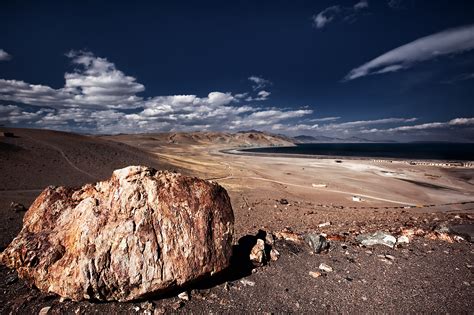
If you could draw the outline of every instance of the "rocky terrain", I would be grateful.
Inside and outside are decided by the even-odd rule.
[[[198,132],[199,141],[182,133],[183,141],[171,142],[168,135],[125,135],[102,137],[89,137],[51,133],[46,141],[57,141],[56,135],[69,140],[56,142],[63,152],[77,152],[80,157],[91,153],[88,142],[100,142],[115,148],[124,147],[141,161],[150,161],[160,165],[162,169],[179,170],[183,173],[218,182],[228,192],[235,217],[233,253],[228,270],[214,277],[192,284],[183,289],[128,302],[72,301],[31,288],[12,270],[0,265],[0,313],[48,312],[52,314],[69,312],[82,313],[131,313],[160,314],[166,312],[213,312],[236,313],[260,312],[339,313],[367,312],[410,313],[468,313],[473,309],[474,259],[472,244],[474,205],[473,170],[463,168],[451,168],[344,159],[338,160],[232,155],[220,152],[222,148],[232,148],[232,142],[218,143],[214,136],[205,141]],[[3,251],[21,229],[24,210],[18,203],[28,206],[44,187],[31,185],[37,191],[31,196],[24,196],[22,191],[0,194],[2,222],[9,222],[0,231],[1,247]],[[79,185],[97,180],[83,178],[60,154],[65,171]],[[88,171],[97,167],[93,164],[84,162],[81,169]],[[381,236],[382,244],[376,244],[369,238],[374,235]],[[119,157],[102,166],[120,164]],[[28,174],[17,167],[18,174],[28,179]],[[2,150],[2,158],[15,156]]]

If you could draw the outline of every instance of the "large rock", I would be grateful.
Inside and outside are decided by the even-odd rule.
[[[126,301],[140,298],[152,293],[159,293],[220,271],[228,267],[232,251],[232,241],[234,217],[229,198],[225,190],[218,184],[165,171],[160,171],[140,166],[132,166],[114,171],[110,180],[86,185],[77,190],[63,187],[48,187],[37,198],[25,215],[22,230],[0,256],[0,262],[17,270],[20,277],[28,280],[41,290],[52,292],[74,300],[90,299]]]

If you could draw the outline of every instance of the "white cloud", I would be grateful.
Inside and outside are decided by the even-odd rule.
[[[456,118],[451,120],[447,123],[450,125],[474,125],[474,118]]]
[[[272,82],[268,80],[258,76],[253,75],[247,78],[249,79],[252,83],[253,82],[252,88],[255,90],[263,89],[263,88],[267,86],[272,85]]]
[[[340,11],[341,10],[340,6],[336,5],[327,8],[320,12],[316,15],[313,16],[313,23],[315,27],[320,29],[321,28],[325,27],[327,24],[331,22]]]
[[[317,118],[311,119],[308,121],[315,122],[320,122],[333,121],[338,120],[342,117],[323,117],[321,118]]]
[[[346,7],[344,6],[336,5],[328,7],[312,17],[313,26],[319,29],[323,28],[337,18],[340,18],[344,21],[350,23],[356,21],[357,17],[363,10],[368,8],[369,4],[367,0],[362,0],[351,6]]]
[[[49,106],[57,108],[86,106],[86,107],[107,109],[110,108],[136,108],[141,106],[142,98],[135,94],[144,91],[144,86],[136,82],[135,78],[125,75],[120,71],[116,69],[115,65],[104,58],[96,57],[88,52],[78,52],[72,51],[66,55],[72,59],[73,64],[80,66],[74,72],[65,74],[65,87],[58,89],[54,89],[48,86],[30,84],[23,81],[0,79],[0,100],[11,101],[37,106]]]
[[[327,131],[332,130],[339,130],[343,129],[345,130],[353,128],[362,127],[372,125],[388,124],[408,122],[412,122],[417,120],[417,118],[381,118],[383,119],[368,120],[364,120],[354,121],[339,123],[332,123],[321,126],[320,129]]]
[[[267,100],[269,96],[271,93],[267,91],[263,90],[262,90],[258,92],[256,97],[252,97],[250,96],[246,98],[246,101],[263,101]]]
[[[354,5],[354,9],[356,10],[365,9],[363,8],[368,8],[369,5],[367,0],[362,0],[360,1]]]
[[[271,124],[292,121],[311,114],[313,110],[303,109],[279,109],[272,107],[260,107],[249,104],[240,104],[249,93],[234,95],[230,92],[211,91],[205,98],[194,95],[180,95],[158,96],[146,98],[136,95],[146,88],[133,77],[128,76],[116,68],[114,64],[104,58],[96,57],[90,52],[72,52],[66,54],[79,69],[65,74],[65,84],[63,88],[55,89],[45,85],[34,85],[22,81],[0,79],[0,100],[17,102],[24,105],[1,105],[0,110],[1,117],[0,123],[19,124],[23,126],[57,129],[84,132],[113,133],[127,132],[128,133],[178,130],[182,131],[201,130],[237,130],[241,128],[252,128],[257,126],[263,129],[269,129]],[[266,100],[271,93],[260,89],[252,101]],[[260,77],[253,77],[252,82],[261,87],[272,83]]]
[[[421,38],[392,50],[358,67],[353,69],[346,75],[345,80],[350,80],[373,74],[392,72],[411,67],[416,63],[436,58],[440,56],[465,52],[474,49],[474,25],[461,27],[447,30]]]
[[[474,125],[474,118],[456,118],[446,122],[433,122],[420,124],[416,125],[400,126],[392,128],[384,129],[376,129],[376,128],[360,131],[363,133],[374,133],[387,132],[391,133],[396,132],[417,131],[431,129],[436,129],[454,127],[461,127]]]
[[[10,54],[8,54],[5,50],[1,49],[0,50],[0,61],[7,61],[11,59],[12,58]]]

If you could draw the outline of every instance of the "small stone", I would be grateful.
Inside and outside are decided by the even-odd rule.
[[[309,274],[311,277],[316,278],[320,277],[322,274],[321,272],[315,271],[317,272],[313,271],[310,271]]]
[[[318,225],[319,228],[326,227],[331,225],[331,222],[327,221],[329,222],[322,223]]]
[[[397,238],[397,243],[399,244],[410,243],[410,238],[409,240],[408,236],[403,235]]]
[[[318,254],[324,251],[329,249],[330,245],[326,238],[322,234],[318,234],[308,233],[310,234],[306,234],[305,239],[308,244],[314,252]]]
[[[362,299],[363,301],[367,301],[367,297],[363,296],[362,295]]]
[[[275,261],[279,259],[280,253],[275,249],[271,249],[270,254],[270,259],[273,261]]]
[[[11,202],[10,207],[13,211],[18,212],[22,212],[27,211],[27,209],[23,204],[14,202]]]
[[[280,204],[285,205],[289,204],[288,203],[288,200],[283,198],[279,200]]]
[[[257,241],[250,253],[249,258],[255,266],[260,266],[264,264],[265,262],[265,242],[261,239],[257,239]]]
[[[190,299],[189,293],[187,291],[183,291],[185,292],[180,292],[182,293],[178,294],[178,298],[181,298],[179,299],[184,300],[189,301]]]
[[[265,243],[268,245],[273,246],[275,241],[275,236],[271,233],[266,233],[265,238]]]
[[[39,311],[38,315],[45,315],[49,313],[49,310],[52,308],[49,306],[45,307],[44,307]]]
[[[251,287],[255,286],[255,282],[245,279],[240,280],[240,282],[245,286],[251,286]]]
[[[150,302],[144,302],[139,306],[144,310],[148,310],[150,311],[154,309],[154,305]]]
[[[398,240],[393,236],[387,233],[380,231],[378,231],[374,233],[365,234],[361,234],[356,237],[356,241],[360,243],[365,246],[369,246],[376,245],[378,244],[387,246],[391,248],[393,248]]]
[[[319,269],[326,272],[332,272],[333,270],[334,269],[330,266],[324,263],[322,263],[319,265]]]
[[[386,258],[390,260],[395,260],[395,257],[391,255],[386,254],[385,257]]]

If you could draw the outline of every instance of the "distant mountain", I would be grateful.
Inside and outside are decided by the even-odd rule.
[[[329,137],[325,136],[313,136],[303,135],[299,135],[292,138],[298,143],[327,143],[338,142],[338,140],[342,140],[343,139]]]
[[[297,143],[353,143],[386,143],[397,142],[392,140],[375,141],[359,137],[354,136],[347,138],[342,138],[323,136],[320,135],[316,136],[301,135],[293,137],[293,140]]]

